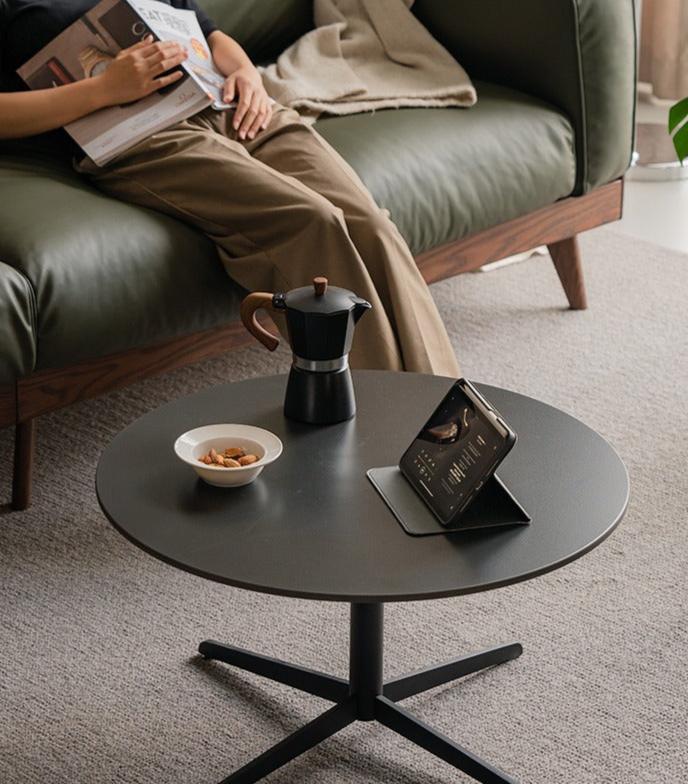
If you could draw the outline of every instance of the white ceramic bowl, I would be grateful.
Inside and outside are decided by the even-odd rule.
[[[212,485],[222,487],[235,487],[248,484],[255,480],[265,467],[279,457],[283,448],[281,440],[271,432],[254,426],[238,424],[213,424],[196,428],[179,436],[174,445],[174,450],[179,459],[191,466],[202,479]],[[254,454],[259,458],[257,462],[236,468],[228,468],[201,463],[199,458],[205,455],[213,448],[220,453],[228,447],[242,447],[250,454]]]

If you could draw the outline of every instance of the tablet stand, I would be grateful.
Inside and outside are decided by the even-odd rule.
[[[525,510],[510,492],[496,474],[490,478],[465,511],[448,525],[442,525],[401,472],[397,466],[371,468],[367,473],[369,479],[405,531],[412,536],[427,536],[482,528],[528,524],[531,519]]]

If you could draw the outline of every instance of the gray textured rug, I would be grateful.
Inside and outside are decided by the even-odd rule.
[[[688,258],[602,230],[583,238],[590,303],[588,312],[568,312],[550,261],[539,258],[489,274],[467,275],[432,287],[468,376],[538,396],[584,419],[616,445],[630,470],[633,496],[626,519],[609,541],[574,564],[530,582],[473,597],[390,606],[386,614],[387,676],[511,639],[521,639],[526,651],[519,660],[409,701],[409,708],[527,784],[676,784],[687,779],[686,717],[688,690],[688,575],[685,388],[688,383]],[[212,784],[325,708],[321,701],[220,665],[199,663],[193,656],[198,640],[208,636],[346,675],[348,607],[257,595],[216,585],[177,571],[139,552],[111,529],[100,514],[92,487],[98,453],[122,426],[164,401],[218,382],[287,369],[287,355],[271,356],[257,346],[60,412],[40,422],[36,499],[30,512],[0,514],[0,781],[6,784]],[[272,777],[273,782],[431,784],[469,780],[378,725],[358,723]],[[9,482],[10,431],[0,433],[3,487]]]

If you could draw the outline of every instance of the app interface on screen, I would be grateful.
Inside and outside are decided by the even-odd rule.
[[[416,482],[428,496],[433,506],[445,520],[460,508],[474,486],[494,463],[495,455],[503,444],[501,436],[494,430],[494,426],[479,413],[472,402],[459,387],[455,386],[428,422],[405,455],[404,461],[406,470],[411,472]]]

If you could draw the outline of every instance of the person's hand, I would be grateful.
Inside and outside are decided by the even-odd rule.
[[[161,77],[162,74],[186,60],[188,55],[186,48],[175,42],[153,42],[152,36],[148,36],[145,40],[119,52],[102,74],[94,78],[100,80],[100,85],[106,105],[126,104],[137,100],[181,79],[184,73],[181,69]]]
[[[257,133],[267,127],[272,114],[272,101],[265,90],[260,75],[253,65],[241,67],[228,76],[225,82],[223,99],[227,104],[238,98],[238,103],[233,120],[233,126],[241,139],[254,139]]]

